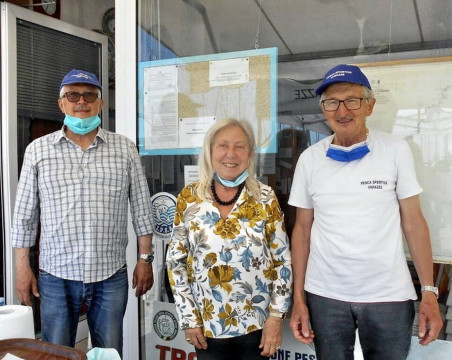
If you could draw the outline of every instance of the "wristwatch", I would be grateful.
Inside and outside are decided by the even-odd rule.
[[[439,295],[438,287],[430,286],[421,286],[421,293],[423,293],[425,291],[433,292],[436,296],[438,299]]]
[[[151,264],[153,264],[152,263],[154,259],[154,252],[152,251],[149,253],[141,253],[139,254],[139,258],[145,260],[146,263]]]
[[[271,310],[269,312],[269,316],[274,317],[276,317],[282,320],[284,320],[285,319],[287,314],[286,312],[282,312]]]

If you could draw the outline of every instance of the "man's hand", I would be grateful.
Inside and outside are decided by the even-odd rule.
[[[28,266],[24,266],[20,268],[15,268],[17,269],[16,274],[17,272],[16,279],[16,289],[17,295],[21,303],[32,307],[32,299],[31,294],[36,297],[40,297],[38,289],[36,278],[33,273],[29,265]]]
[[[312,342],[314,338],[314,332],[309,327],[309,315],[307,307],[301,300],[293,304],[291,319],[290,322],[290,327],[295,338],[301,342],[308,344]]]
[[[153,276],[153,269],[152,264],[148,264],[143,259],[139,259],[134,270],[133,275],[133,281],[132,285],[133,289],[136,289],[135,295],[137,296],[143,295],[149,290],[150,290],[153,285],[154,281]]]
[[[419,329],[418,338],[420,339],[419,343],[422,345],[427,345],[433,341],[436,340],[443,326],[443,322],[441,317],[438,303],[436,297],[434,293],[427,291],[422,292],[422,300],[419,306],[418,315],[419,313]]]

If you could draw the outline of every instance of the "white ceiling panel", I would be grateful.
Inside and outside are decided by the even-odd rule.
[[[142,21],[148,29],[180,57],[223,52],[238,51],[257,48],[277,47],[279,54],[288,57],[303,54],[356,49],[357,54],[362,54],[391,51],[391,46],[409,44],[420,49],[425,42],[439,41],[452,42],[452,0],[274,0],[165,0],[157,2],[160,5],[142,9]]]
[[[425,41],[430,41],[447,40],[452,38],[452,1],[448,0],[437,0],[433,2],[428,0],[418,0],[420,23],[422,26],[422,30]]]

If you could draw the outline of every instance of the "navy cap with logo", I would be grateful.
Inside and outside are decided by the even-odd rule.
[[[102,90],[102,88],[96,76],[92,73],[86,71],[73,69],[67,74],[65,76],[62,81],[60,87],[60,91],[63,86],[73,84],[87,84],[92,85],[96,87],[101,90]]]
[[[321,95],[326,88],[331,85],[335,83],[343,82],[347,82],[361,85],[365,86],[371,90],[371,86],[367,78],[358,66],[352,65],[341,64],[334,67],[326,73],[324,77],[323,82],[316,90],[317,95]]]

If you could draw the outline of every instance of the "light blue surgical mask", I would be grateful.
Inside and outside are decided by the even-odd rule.
[[[330,144],[326,154],[326,156],[334,160],[342,162],[349,162],[363,158],[366,154],[370,152],[370,150],[367,144],[367,140],[356,144],[349,147],[345,147],[337,145]]]
[[[87,118],[79,118],[65,113],[64,125],[66,125],[73,133],[81,135],[85,135],[97,128],[101,123],[101,118],[97,115]]]
[[[246,180],[249,175],[247,168],[243,173],[234,179],[233,180],[229,180],[221,178],[215,171],[213,177],[213,178],[224,186],[227,187],[236,187],[238,186]]]

